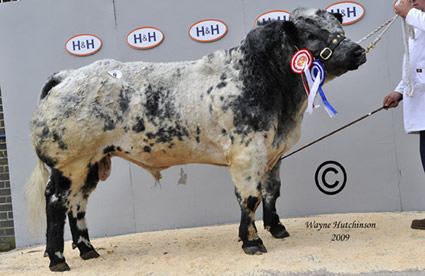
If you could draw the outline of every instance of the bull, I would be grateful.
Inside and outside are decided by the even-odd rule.
[[[27,198],[31,212],[35,212],[45,196],[47,221],[46,252],[50,260],[49,268],[53,271],[64,271],[70,269],[64,258],[64,223],[68,215],[74,248],[79,248],[81,259],[91,259],[99,256],[90,241],[85,217],[88,198],[100,180],[105,180],[110,174],[112,157],[120,157],[138,165],[150,172],[156,180],[161,178],[161,171],[172,166],[192,163],[209,164],[229,167],[241,211],[239,235],[244,253],[259,254],[268,252],[257,233],[254,218],[257,207],[262,201],[264,226],[276,238],[281,239],[290,236],[276,212],[276,201],[280,194],[279,157],[290,149],[299,140],[301,123],[307,104],[307,96],[301,75],[295,74],[290,67],[291,58],[298,49],[306,48],[318,59],[324,63],[327,81],[357,68],[366,61],[363,48],[345,37],[340,16],[323,10],[298,8],[291,15],[290,22],[274,21],[257,26],[250,31],[237,47],[217,51],[194,61],[167,63],[130,62],[124,63],[110,59],[97,61],[79,69],[62,71],[51,76],[44,86],[30,125],[33,146],[38,157],[38,163],[27,185]]]

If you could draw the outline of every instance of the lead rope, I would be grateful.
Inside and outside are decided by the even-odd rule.
[[[407,89],[406,95],[410,97],[413,95],[413,88],[411,80],[410,69],[410,59],[409,42],[408,38],[411,37],[413,40],[415,35],[413,28],[407,24],[405,19],[403,19],[402,22],[403,39],[405,51],[405,64],[404,68],[405,72],[405,78]],[[375,48],[376,44],[380,41],[385,33],[398,17],[397,13],[393,17],[380,26],[379,26],[373,31],[357,42],[357,45],[361,43],[383,29],[383,31],[376,37],[374,41],[370,43],[365,52],[366,55],[371,49]]]
[[[375,47],[378,42],[382,39],[382,37],[384,34],[394,22],[397,18],[398,16],[396,13],[393,17],[380,26],[379,26],[373,31],[367,35],[363,38],[358,41],[357,44],[359,44],[366,40],[378,32],[383,28],[385,27],[385,29],[376,37],[374,41],[370,43],[366,50],[366,53],[368,53],[371,49]]]
[[[279,161],[284,159],[308,147],[332,135],[356,123],[380,111],[385,108],[387,107],[383,106],[349,123],[335,130],[330,133],[325,135],[314,141],[308,144],[289,154],[279,158]]]
[[[404,66],[406,83],[407,89],[406,95],[410,97],[412,97],[414,90],[413,91],[413,86],[411,81],[410,68],[410,62],[409,39],[408,41],[409,35],[413,40],[415,35],[413,28],[409,25],[407,24],[405,19],[403,19],[402,28],[404,41],[405,55],[405,62]]]

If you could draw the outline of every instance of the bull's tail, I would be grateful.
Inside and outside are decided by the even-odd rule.
[[[48,179],[49,179],[49,173],[46,167],[42,161],[39,158],[37,164],[33,171],[31,176],[27,182],[25,189],[25,196],[27,204],[27,211],[28,217],[30,224],[29,231],[34,235],[38,233],[40,229],[45,229],[46,224],[45,203],[45,191]]]

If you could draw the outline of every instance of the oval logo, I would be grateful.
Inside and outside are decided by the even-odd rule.
[[[91,55],[95,53],[100,50],[102,46],[102,42],[100,38],[94,35],[90,34],[80,34],[75,36],[74,36],[69,39],[68,40],[65,45],[66,50],[71,54],[77,56],[86,56]]]
[[[128,34],[127,39],[127,43],[132,47],[138,49],[150,49],[155,47],[162,43],[164,36],[163,32],[160,29],[152,27],[142,27],[135,29]]]
[[[264,13],[258,16],[255,21],[255,24],[262,23],[263,23],[274,20],[287,21],[289,20],[290,14],[289,12],[282,10],[273,10]]]
[[[206,19],[208,20],[203,20],[196,23],[191,26],[189,30],[189,36],[194,40],[200,42],[211,42],[216,41],[220,39],[226,35],[227,31],[227,27],[225,23],[219,20],[211,19]]]
[[[325,9],[327,11],[333,13],[340,13],[343,17],[343,21],[342,25],[347,25],[355,23],[360,20],[364,16],[365,12],[365,8],[360,4],[356,2],[352,1],[341,1],[343,2],[338,2],[331,5]]]

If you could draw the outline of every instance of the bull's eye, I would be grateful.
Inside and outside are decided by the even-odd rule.
[[[316,38],[316,36],[314,34],[310,33],[309,33],[307,37],[308,40],[315,40]]]

